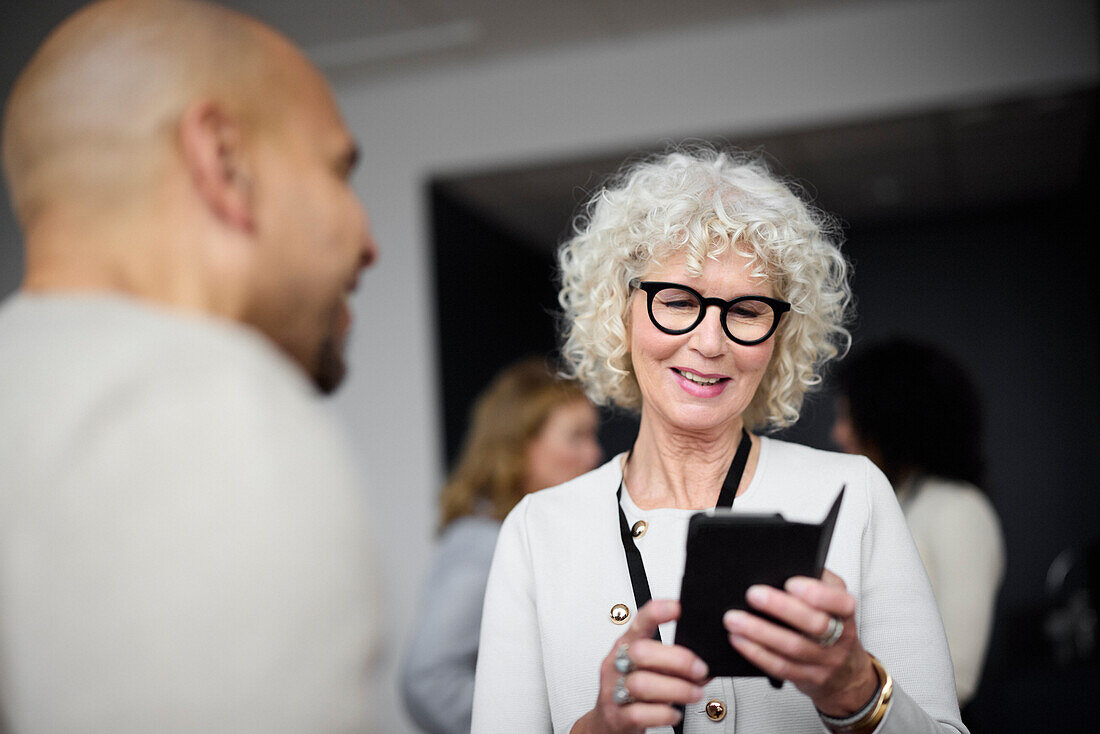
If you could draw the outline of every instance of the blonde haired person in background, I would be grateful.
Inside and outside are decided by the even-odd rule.
[[[407,710],[424,730],[433,734],[469,733],[474,677],[485,585],[501,521],[526,494],[567,481],[594,468],[602,455],[596,436],[598,414],[578,383],[557,377],[544,360],[533,358],[514,363],[498,374],[474,404],[471,423],[458,461],[440,497],[441,535],[424,590],[421,616],[411,633],[402,668],[401,687]]]

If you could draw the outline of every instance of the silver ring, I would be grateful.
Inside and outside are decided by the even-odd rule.
[[[636,700],[630,693],[626,686],[625,680],[625,676],[620,676],[616,682],[613,692],[613,700],[620,706],[632,703]]]
[[[844,622],[837,617],[831,616],[825,633],[818,638],[818,642],[824,649],[833,646],[840,638],[843,634],[844,630]]]
[[[629,644],[623,643],[616,648],[614,664],[615,669],[620,673],[624,675],[628,674],[636,669],[636,665],[629,655]]]

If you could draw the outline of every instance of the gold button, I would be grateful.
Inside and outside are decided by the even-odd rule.
[[[705,707],[705,712],[709,719],[716,722],[724,719],[727,711],[725,704],[721,700],[713,699],[708,701]]]
[[[630,609],[624,604],[620,603],[613,606],[610,611],[610,617],[612,622],[618,625],[624,624],[630,619]]]
[[[633,524],[631,531],[633,538],[641,538],[647,531],[648,527],[648,523],[642,519]]]

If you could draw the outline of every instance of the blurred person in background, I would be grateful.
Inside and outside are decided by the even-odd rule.
[[[441,534],[422,595],[421,615],[412,629],[402,668],[401,688],[407,710],[423,730],[435,734],[466,734],[470,733],[474,678],[485,588],[500,525],[505,516],[526,494],[563,483],[594,468],[602,456],[597,440],[598,414],[578,383],[558,378],[543,360],[530,357],[503,369],[474,403],[471,424],[459,459],[440,496]]]
[[[319,400],[344,378],[343,348],[350,328],[349,294],[376,252],[365,213],[349,181],[357,150],[325,79],[290,41],[254,19],[213,5],[183,0],[110,0],[85,6],[50,33],[16,81],[5,108],[2,137],[4,172],[24,238],[26,270],[20,291],[0,304],[0,728],[15,734],[48,732],[206,734],[358,732],[371,730],[368,684],[376,620],[363,498],[341,430]]]
[[[472,724],[476,734],[549,732],[637,734],[645,730],[772,732],[965,732],[960,720],[947,644],[929,585],[890,485],[871,461],[761,436],[797,421],[806,390],[820,382],[820,368],[847,346],[848,268],[827,215],[810,206],[756,159],[700,145],[630,163],[595,194],[560,253],[565,335],[562,357],[593,399],[641,414],[632,450],[561,486],[524,497],[503,523],[487,587]],[[779,587],[755,585],[745,594],[749,611],[728,610],[720,623],[729,645],[768,676],[786,682],[777,690],[759,677],[711,677],[706,662],[685,646],[673,644],[690,517],[717,507],[817,523],[826,515],[842,485],[845,492],[821,578],[793,577]]]
[[[967,703],[978,689],[992,629],[996,600],[1005,570],[1005,550],[999,518],[982,487],[982,410],[977,390],[961,365],[937,348],[909,340],[896,339],[867,346],[840,363],[836,375],[838,394],[832,439],[845,452],[866,455],[882,469],[894,488],[932,585],[948,637],[960,705]]]

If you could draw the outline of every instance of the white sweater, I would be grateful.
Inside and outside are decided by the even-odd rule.
[[[901,486],[897,492],[905,517],[929,577],[944,623],[952,656],[960,706],[970,700],[977,690],[991,633],[997,595],[1003,578],[1005,563],[1005,550],[999,519],[988,498],[971,484],[934,477],[923,477],[917,484]]]
[[[610,622],[609,609],[620,602],[637,613],[619,533],[615,495],[622,476],[619,456],[605,465],[566,484],[526,497],[505,521],[496,550],[485,602],[473,714],[473,734],[566,731],[595,704],[601,662],[625,629]],[[819,523],[842,485],[848,486],[825,565],[843,578],[858,602],[856,617],[862,643],[895,676],[895,697],[879,732],[966,732],[959,716],[946,640],[928,581],[889,482],[868,460],[763,438],[758,466],[749,487],[736,499],[735,512],[781,512],[787,519]],[[824,732],[810,699],[788,683],[775,691],[764,678],[717,678],[706,687],[703,701],[686,709],[685,732]],[[629,523],[645,518],[650,528],[638,542],[654,598],[677,598],[684,559],[687,524],[693,511],[671,509],[639,510],[624,491],[623,507]],[[720,723],[711,722],[702,712],[705,702],[719,698],[729,711]],[[675,636],[673,622],[660,629],[666,644]]]
[[[365,688],[375,625],[364,511],[340,432],[300,370],[259,333],[238,325],[116,297],[18,295],[0,306],[0,722],[14,734],[135,734],[139,733],[273,734],[361,732],[371,728]]]

